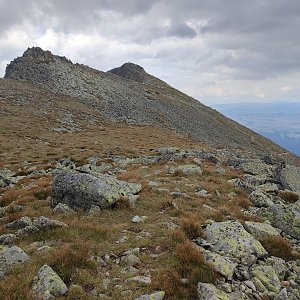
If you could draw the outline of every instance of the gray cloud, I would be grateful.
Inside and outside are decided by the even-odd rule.
[[[296,100],[300,98],[300,92],[295,83],[300,72],[300,41],[298,37],[298,28],[300,28],[300,2],[296,0],[254,0],[246,3],[239,0],[185,0],[87,0],[83,1],[51,0],[0,0],[0,70],[2,74],[7,62],[23,52],[29,46],[37,45],[59,54],[100,69],[110,69],[126,61],[133,61],[141,64],[149,71],[161,77],[177,87],[198,98],[206,97],[209,101],[234,101],[238,98],[247,98],[265,96],[270,100],[280,97],[291,97]]]

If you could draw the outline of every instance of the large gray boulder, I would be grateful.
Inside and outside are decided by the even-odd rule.
[[[28,260],[30,259],[29,255],[25,253],[22,249],[16,246],[0,246],[0,278],[5,275],[9,267],[10,267],[17,264],[23,263]]]
[[[279,228],[288,234],[295,238],[300,240],[300,200],[295,203],[290,205],[276,204],[268,208],[268,215],[271,222],[275,227]]]
[[[224,222],[216,222],[209,225],[207,227],[204,231],[206,238],[207,242],[211,244],[211,250],[220,254],[220,255],[224,255],[239,259],[243,263],[252,265],[255,262],[257,258],[263,258],[268,254],[259,241],[254,238],[251,234],[246,231],[240,222],[236,221],[226,221]]]
[[[121,197],[139,193],[143,187],[139,184],[130,183],[118,180],[116,177],[107,175],[99,175],[96,177],[89,174],[75,173],[59,173],[54,175],[52,190],[52,203],[55,207],[58,203],[63,203],[73,208],[82,209],[87,210],[94,206],[98,206],[102,209],[107,208],[118,201]]]
[[[248,173],[252,175],[262,175],[266,176],[266,174],[269,178],[273,176],[273,171],[270,165],[267,165],[267,164],[260,160],[250,160],[240,164],[240,168],[246,173]]]
[[[300,193],[300,168],[295,166],[288,165],[285,168],[281,169],[280,173],[279,171],[279,179],[282,185],[285,189],[287,189]]]
[[[37,276],[34,279],[33,286],[32,288],[35,296],[39,299],[56,299],[53,297],[59,296],[63,296],[68,290],[67,286],[54,270],[49,266],[45,265],[39,269]]]

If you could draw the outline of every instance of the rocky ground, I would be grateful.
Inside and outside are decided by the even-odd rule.
[[[149,151],[148,155],[111,155],[90,157],[85,163],[78,163],[66,158],[50,162],[45,168],[31,164],[23,164],[22,169],[11,171],[6,167],[0,171],[1,198],[0,261],[0,291],[5,299],[120,299],[223,299],[300,299],[300,199],[300,170],[267,157],[251,159],[220,151],[185,150],[174,147],[165,147]]]

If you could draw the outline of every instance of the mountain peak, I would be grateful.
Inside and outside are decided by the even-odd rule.
[[[130,62],[126,62],[128,63],[125,63],[121,66],[108,71],[108,73],[111,73],[127,79],[129,79],[138,82],[144,83],[144,82],[148,83],[153,80],[153,76],[152,76],[145,71],[144,68],[136,64]]]

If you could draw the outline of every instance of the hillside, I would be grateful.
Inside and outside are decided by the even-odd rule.
[[[0,299],[41,299],[92,300],[96,299],[153,300],[209,300],[213,299],[236,300],[300,300],[300,176],[299,159],[273,143],[173,88],[146,72],[142,67],[129,63],[105,73],[77,64],[38,48],[31,48],[7,67],[5,78],[0,80]]]
[[[23,80],[37,84],[53,92],[57,92],[74,97],[90,108],[97,110],[103,119],[138,125],[152,125],[164,128],[169,128],[203,143],[220,148],[238,148],[248,152],[282,154],[285,150],[252,131],[225,117],[216,111],[202,104],[198,101],[186,95],[171,87],[164,82],[148,74],[139,66],[128,63],[107,73],[95,70],[83,65],[74,64],[68,59],[54,55],[50,52],[34,47],[26,50],[22,57],[17,58],[8,65],[5,76],[6,79]]]

